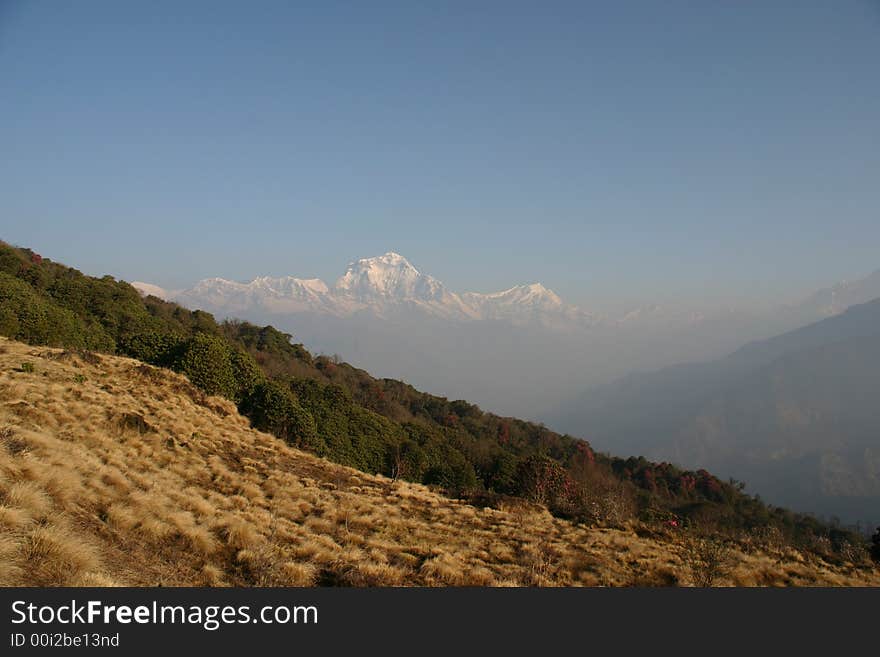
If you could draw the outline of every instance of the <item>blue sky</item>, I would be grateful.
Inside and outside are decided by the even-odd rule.
[[[597,306],[672,298],[762,300],[786,297],[880,267],[880,1],[829,1],[411,2],[151,2],[0,0],[0,237],[90,272],[178,287],[212,275],[244,280],[260,274],[336,277],[350,259],[395,250],[458,290],[491,290],[538,279],[573,302]]]

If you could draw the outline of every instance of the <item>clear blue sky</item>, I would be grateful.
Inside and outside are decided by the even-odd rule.
[[[880,4],[877,0],[532,2],[167,2],[0,0],[0,237],[90,272],[178,287],[215,274],[234,279],[287,274],[335,279],[349,260],[394,249],[456,289],[492,290],[538,279],[571,300],[587,305],[670,297],[779,297],[880,268]]]

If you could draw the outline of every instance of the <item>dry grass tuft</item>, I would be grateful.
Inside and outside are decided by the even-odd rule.
[[[79,585],[86,574],[96,569],[98,562],[94,547],[77,536],[63,521],[36,527],[27,534],[20,550],[20,554],[27,574],[28,584],[38,586],[52,586]]]

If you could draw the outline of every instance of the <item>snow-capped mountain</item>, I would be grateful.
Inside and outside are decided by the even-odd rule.
[[[393,252],[389,252],[381,256],[362,259],[349,264],[345,274],[338,279],[334,289],[340,294],[369,301],[377,297],[396,298],[418,298],[426,300],[436,300],[442,297],[445,291],[444,285],[432,277],[421,273],[404,257]]]
[[[537,322],[558,327],[573,323],[591,325],[601,319],[564,302],[556,294],[539,283],[516,286],[500,292],[487,294],[471,292],[459,294],[448,289],[442,282],[416,268],[404,257],[392,251],[377,257],[360,259],[349,264],[345,272],[331,287],[319,279],[259,277],[246,284],[219,278],[204,279],[191,288],[182,291],[168,292],[157,286],[139,282],[133,284],[140,292],[176,301],[188,307],[229,314],[257,311],[270,314],[315,313],[344,317],[360,312],[368,312],[379,317],[406,310],[416,310],[432,316],[461,321],[500,319],[523,323]]]
[[[527,285],[521,285],[499,292],[486,294],[472,293],[465,293],[464,298],[475,306],[485,306],[493,308],[510,308],[514,307],[521,308],[525,307],[543,310],[558,310],[563,307],[563,302],[556,294],[539,283],[534,283]]]
[[[330,291],[326,284],[318,279],[300,279],[292,277],[273,278],[269,277],[259,277],[248,283],[240,283],[220,278],[204,279],[191,288],[178,293],[171,298],[187,307],[221,310],[231,313],[246,311],[253,308],[260,308],[265,311],[280,314],[305,311],[333,312],[333,306],[328,299]]]
[[[801,302],[757,313],[727,308],[701,310],[673,305],[648,304],[614,316],[600,315],[566,303],[554,292],[539,283],[518,285],[502,291],[487,293],[469,292],[457,293],[449,289],[439,280],[419,270],[400,254],[389,252],[384,255],[353,261],[331,287],[318,278],[259,277],[245,284],[220,278],[208,278],[185,290],[166,290],[148,283],[132,283],[141,293],[176,301],[187,307],[205,309],[221,316],[279,316],[305,313],[343,318],[364,314],[379,318],[425,316],[459,322],[487,320],[504,321],[521,326],[538,326],[546,329],[569,331],[600,328],[611,330],[661,330],[693,329],[723,322],[743,331],[748,323],[765,327],[753,336],[785,330],[841,312],[852,305],[880,297],[880,270],[861,280],[840,283],[812,294]]]
[[[562,329],[576,327],[589,327],[603,323],[606,318],[581,309],[573,305],[565,304],[557,294],[539,283],[519,285],[500,292],[484,294],[470,292],[462,295],[462,299],[477,312],[480,318],[519,321],[535,321],[547,327]]]
[[[349,264],[345,274],[337,280],[332,290],[332,294],[342,314],[356,310],[369,310],[380,316],[396,306],[411,306],[433,315],[453,319],[475,319],[479,318],[468,305],[464,303],[459,295],[447,289],[444,284],[431,276],[420,272],[405,257],[393,252],[389,252],[381,256],[362,259]]]

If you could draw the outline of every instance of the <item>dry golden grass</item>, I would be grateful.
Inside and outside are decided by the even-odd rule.
[[[334,585],[375,586],[688,585],[694,582],[685,541],[669,532],[578,526],[553,517],[536,505],[512,502],[502,509],[476,508],[441,496],[423,486],[360,473],[295,450],[272,436],[253,430],[229,401],[203,396],[182,376],[117,357],[84,358],[55,349],[35,348],[0,338],[0,585],[287,586]],[[879,572],[863,564],[834,565],[787,548],[733,551],[720,585],[880,585]],[[23,371],[22,362],[33,363],[33,372]]]

